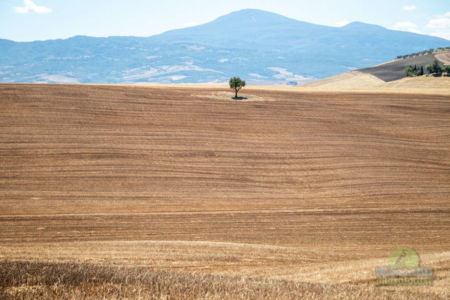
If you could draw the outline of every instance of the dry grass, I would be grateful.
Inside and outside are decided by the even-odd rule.
[[[31,270],[43,262],[58,275],[64,267],[71,270],[112,270],[112,266],[122,266],[126,272],[148,272],[168,275],[163,292],[154,294],[156,298],[176,297],[187,284],[192,297],[206,297],[205,285],[221,289],[207,296],[235,298],[239,290],[243,298],[252,298],[252,293],[263,298],[305,296],[310,286],[315,292],[308,297],[375,297],[420,297],[425,293],[449,298],[450,164],[450,99],[448,95],[403,94],[367,92],[301,92],[301,88],[286,90],[246,89],[250,101],[228,101],[224,89],[210,88],[37,85],[0,85],[0,260],[30,262]],[[414,247],[422,256],[422,265],[436,269],[435,286],[385,291],[373,287],[373,268],[384,264],[390,250],[403,245]],[[50,293],[69,293],[66,298],[93,297],[137,297],[137,291],[155,291],[137,284],[105,279],[99,286],[88,279],[79,286],[46,284],[28,285],[17,279],[3,292],[33,298],[33,291],[41,291],[46,298],[59,298]],[[183,283],[171,291],[174,271],[182,272]],[[5,272],[19,268],[7,263]],[[46,273],[41,278],[55,278]]]
[[[441,51],[443,52],[439,52],[436,54],[435,55],[436,58],[446,65],[450,65],[450,51]]]
[[[406,78],[389,82],[385,82],[373,75],[355,71],[308,83],[296,88],[299,91],[314,93],[322,92],[335,93],[359,93],[378,94],[382,93],[397,94],[430,95],[443,95],[450,96],[450,77],[426,77],[426,76],[410,78]]]
[[[255,279],[243,277],[232,277],[202,274],[134,269],[119,267],[103,267],[85,264],[54,264],[23,262],[1,262],[0,267],[0,298],[5,299],[112,299],[250,299],[364,299],[440,299],[444,299],[432,294],[413,293],[402,291],[388,291],[381,289],[306,283],[265,279]]]
[[[381,86],[386,83],[382,80],[371,74],[356,71],[345,73],[328,78],[307,83],[304,84],[300,87],[315,88],[332,88],[336,89],[343,88],[356,88],[354,87],[363,88],[368,87],[372,88],[374,87]]]
[[[359,286],[364,288],[374,287],[376,279],[374,271],[376,267],[387,266],[387,258],[372,258],[368,255],[364,258],[353,258],[349,255],[333,254],[317,251],[306,251],[300,248],[227,243],[166,241],[125,241],[123,242],[101,242],[35,243],[27,245],[12,245],[0,247],[3,258],[9,261],[30,261],[54,263],[64,263],[79,262],[107,266],[121,266],[151,268],[153,270],[173,270],[185,272],[213,274],[230,277],[237,276],[246,276],[257,279],[273,279],[336,285],[346,285]],[[404,287],[417,292],[430,293],[448,297],[450,262],[450,252],[437,253],[421,255],[422,266],[434,269],[434,286],[416,287]],[[396,286],[393,290],[405,289]]]

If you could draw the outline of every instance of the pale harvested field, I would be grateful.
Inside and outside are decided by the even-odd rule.
[[[244,94],[248,101],[227,100],[226,90],[213,87],[156,87],[41,85],[0,85],[0,260],[43,263],[60,270],[65,263],[142,268],[154,272],[184,272],[175,276],[188,285],[202,283],[189,297],[235,298],[245,280],[253,279],[243,297],[267,298],[323,297],[342,294],[342,298],[366,298],[421,299],[425,292],[444,299],[450,296],[450,95],[434,95],[378,92],[305,92],[300,88],[282,90],[248,89]],[[389,251],[401,246],[410,246],[420,252],[423,266],[435,268],[434,286],[414,288],[374,288],[374,268],[386,265]],[[108,295],[100,284],[94,291],[82,289],[96,282],[77,282],[78,293],[71,296],[96,295],[138,297],[124,287]],[[16,290],[23,280],[0,282],[0,293],[14,297],[33,292]],[[149,290],[141,292],[156,293],[154,298],[180,297],[180,290]],[[92,268],[107,278],[102,284],[117,286],[105,270]],[[207,293],[203,284],[216,287],[218,278],[228,284]],[[41,286],[43,295],[59,292]],[[80,265],[80,270],[91,270],[85,265]]]
[[[411,77],[389,82],[385,82],[372,75],[355,71],[308,83],[293,88],[284,87],[279,89],[290,90],[295,90],[305,92],[316,93],[320,92],[325,93],[354,93],[377,94],[381,93],[394,94],[438,95],[450,96],[450,77],[432,77],[424,76],[409,78]]]
[[[442,52],[435,54],[435,57],[444,64],[446,65],[450,65],[450,51],[442,51]]]
[[[343,88],[350,88],[354,87],[363,88],[368,87],[372,88],[377,86],[381,86],[386,83],[386,82],[371,74],[361,72],[357,71],[352,71],[327,78],[320,80],[309,82],[302,85],[302,87],[311,88],[328,88],[332,89]]]

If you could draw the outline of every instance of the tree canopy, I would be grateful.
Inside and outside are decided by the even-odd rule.
[[[434,60],[433,64],[428,65],[425,67],[428,73],[435,76],[443,75],[443,73],[447,73],[446,76],[450,76],[450,66],[441,66],[441,65],[438,60]],[[413,66],[408,66],[405,70],[406,76],[410,77],[421,76],[425,74],[423,66],[419,66],[415,65]]]
[[[442,69],[438,62],[436,59],[433,64],[429,65],[426,66],[426,68],[430,74],[441,74],[443,71],[443,67]]]
[[[230,88],[235,90],[235,97],[233,98],[237,99],[238,97],[238,93],[242,88],[246,86],[246,82],[237,77],[234,77],[229,80],[229,84]]]
[[[410,66],[405,69],[406,75],[409,77],[421,76],[424,75],[424,70],[423,66],[418,67],[417,65],[413,65],[415,66]]]

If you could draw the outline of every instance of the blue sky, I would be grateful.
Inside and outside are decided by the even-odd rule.
[[[76,35],[105,36],[120,35],[148,36],[176,28],[186,27],[208,22],[222,15],[245,8],[256,8],[274,12],[303,21],[334,26],[341,26],[352,21],[359,21],[381,25],[388,28],[427,34],[444,37],[450,40],[450,0],[378,0],[374,1],[358,0],[242,0],[163,0],[157,1],[147,0],[0,0],[0,38],[24,41],[64,38]]]

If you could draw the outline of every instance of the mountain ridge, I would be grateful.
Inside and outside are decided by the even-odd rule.
[[[359,22],[354,22],[342,27],[336,27],[307,23],[262,10],[246,9],[225,15],[207,23],[187,28],[171,30],[160,34],[147,37],[119,36],[103,37],[75,36],[67,39],[27,42],[16,42],[8,40],[0,40],[0,82],[62,82],[97,83],[186,83],[225,82],[229,77],[237,75],[248,79],[248,83],[267,84],[276,84],[297,83],[311,79],[328,77],[354,69],[360,69],[388,61],[400,54],[434,48],[450,46],[450,41],[435,37],[386,29],[381,26]]]

